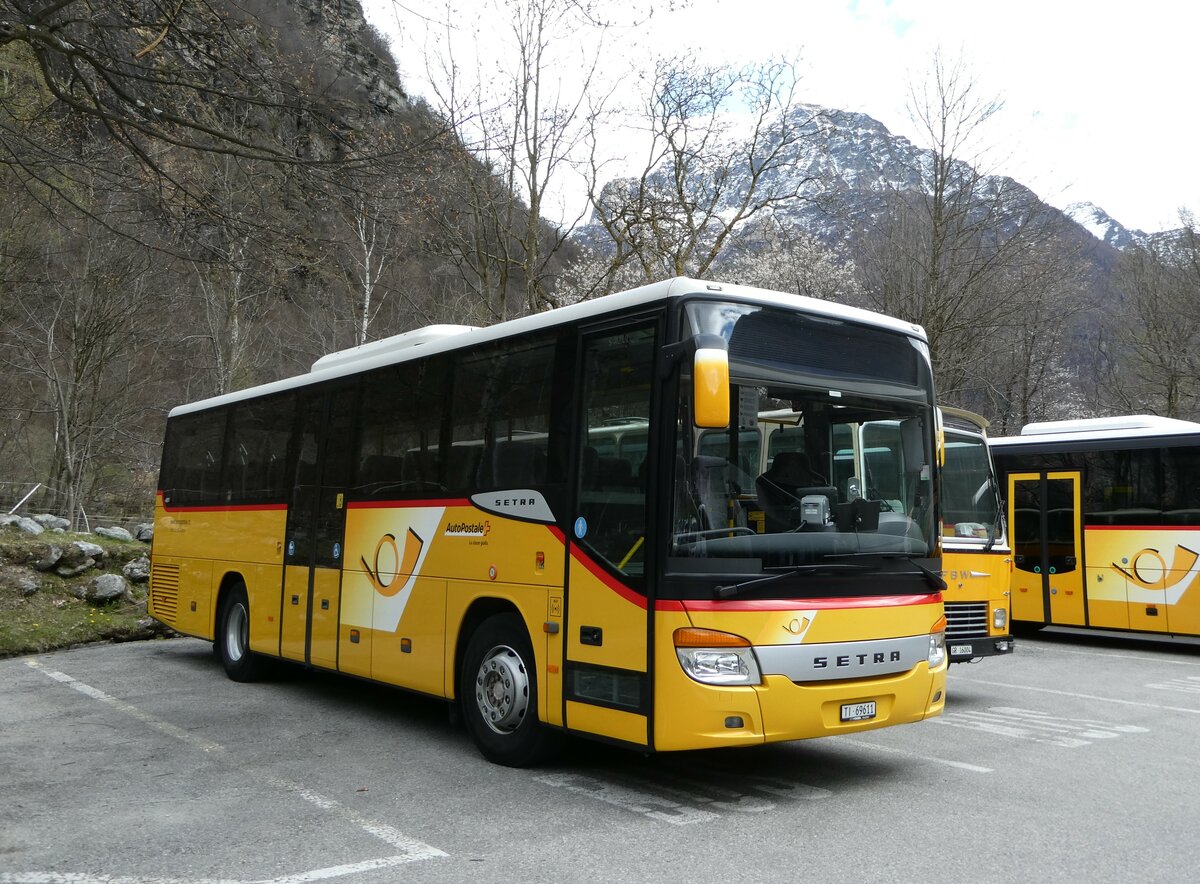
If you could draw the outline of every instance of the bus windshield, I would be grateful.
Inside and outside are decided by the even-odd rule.
[[[994,543],[1002,534],[998,491],[984,436],[947,429],[946,438],[945,468],[942,472],[941,499],[945,538],[958,540],[976,541],[982,544]]]
[[[823,575],[895,573],[922,576],[921,565],[904,561],[938,556],[933,501],[933,419],[927,359],[911,338],[877,329],[861,329],[845,321],[796,316],[718,304],[692,304],[689,311],[695,330],[722,333],[730,343],[732,421],[725,430],[696,430],[689,416],[685,384],[680,398],[673,483],[670,569],[674,572],[736,574],[747,580],[793,571]]]

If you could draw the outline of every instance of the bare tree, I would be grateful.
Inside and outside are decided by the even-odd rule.
[[[964,63],[948,61],[938,52],[926,80],[910,89],[910,111],[926,142],[909,169],[915,185],[892,185],[884,192],[882,208],[864,241],[858,260],[868,307],[923,325],[929,337],[931,354],[943,401],[979,408],[992,408],[996,390],[1028,390],[1036,385],[1032,376],[1019,381],[993,375],[1003,356],[1017,352],[1050,355],[1039,343],[1040,329],[1024,321],[1056,298],[1053,310],[1060,316],[1078,308],[1078,291],[1067,283],[1076,272],[1077,248],[1061,215],[1043,205],[1031,191],[1010,179],[983,174],[985,126],[1002,107],[1000,99],[982,96]],[[1036,338],[1013,342],[1011,332],[1024,328]],[[1026,368],[1036,374],[1047,365],[1036,368],[1027,361]]]
[[[707,275],[738,230],[776,209],[803,199],[813,179],[802,172],[803,143],[816,134],[821,121],[820,111],[797,102],[797,62],[792,58],[743,67],[696,65],[692,59],[672,58],[657,63],[645,103],[645,119],[648,130],[646,158],[636,176],[603,183],[598,159],[602,133],[594,130],[591,193],[594,219],[610,240],[612,260],[598,286],[609,292],[617,269],[628,263],[636,265],[644,282],[675,275]]]
[[[1124,296],[1124,308],[1117,316],[1104,350],[1105,393],[1113,409],[1125,412],[1149,412],[1175,418],[1200,419],[1200,233],[1194,216],[1184,210],[1180,213],[1181,229],[1130,249],[1120,257],[1116,277],[1118,286]]]
[[[55,494],[53,506],[75,521],[81,516],[80,507],[98,476],[97,469],[114,448],[137,438],[137,430],[148,405],[141,394],[153,378],[154,348],[145,346],[152,337],[143,333],[151,317],[153,265],[146,254],[119,248],[123,241],[100,237],[95,230],[54,243],[45,242],[46,265],[55,271],[13,291],[12,313],[16,321],[3,342],[3,360],[11,370],[41,390],[32,414],[35,420],[46,418],[49,460],[34,466]]]
[[[479,9],[479,20],[504,23],[500,32],[476,33],[476,68],[466,71],[458,62],[449,19],[430,59],[435,107],[466,150],[447,152],[453,174],[467,198],[458,206],[449,206],[439,218],[445,252],[479,302],[481,320],[493,321],[558,305],[554,292],[570,237],[582,219],[582,209],[558,222],[545,220],[545,213],[566,207],[547,205],[550,197],[583,158],[582,146],[604,104],[598,73],[602,68],[604,36],[612,24],[599,15],[600,3],[590,0],[494,0]],[[478,62],[499,46],[506,56],[493,62]],[[641,14],[636,7],[627,14],[635,22]]]
[[[714,273],[721,278],[742,284],[792,293],[806,297],[848,303],[862,302],[862,294],[856,270],[851,261],[798,227],[773,217],[763,223],[752,225],[738,237],[735,246],[722,255],[714,266]]]

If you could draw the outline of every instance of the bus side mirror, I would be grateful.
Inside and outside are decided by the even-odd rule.
[[[706,429],[722,429],[728,427],[730,420],[730,391],[728,345],[724,338],[716,335],[696,335],[693,362],[693,419],[696,427]]]

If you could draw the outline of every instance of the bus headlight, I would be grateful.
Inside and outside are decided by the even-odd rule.
[[[947,624],[946,618],[942,616],[934,624],[929,637],[928,666],[931,670],[940,666],[946,661],[945,631]]]
[[[755,685],[761,683],[761,676],[753,650],[748,641],[742,637],[713,630],[688,627],[675,630],[673,635],[677,656],[684,671],[693,679],[704,684],[721,685]]]
[[[1002,630],[1006,627],[1007,621],[1007,610],[1003,607],[994,609],[993,614],[993,627],[997,630]]]

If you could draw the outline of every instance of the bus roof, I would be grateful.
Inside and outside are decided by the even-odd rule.
[[[992,438],[989,443],[998,447],[1016,447],[1028,445],[1129,439],[1173,435],[1200,434],[1200,423],[1149,415],[1128,415],[1112,417],[1029,423],[1023,428],[1020,436]]]
[[[172,416],[279,392],[376,368],[424,355],[444,352],[520,334],[528,334],[567,323],[633,310],[690,295],[724,296],[739,302],[796,309],[812,314],[846,320],[900,333],[926,342],[926,334],[922,326],[870,311],[827,301],[740,285],[677,277],[623,292],[507,321],[483,328],[451,325],[429,326],[323,356],[314,363],[309,373],[175,407],[169,412]]]

